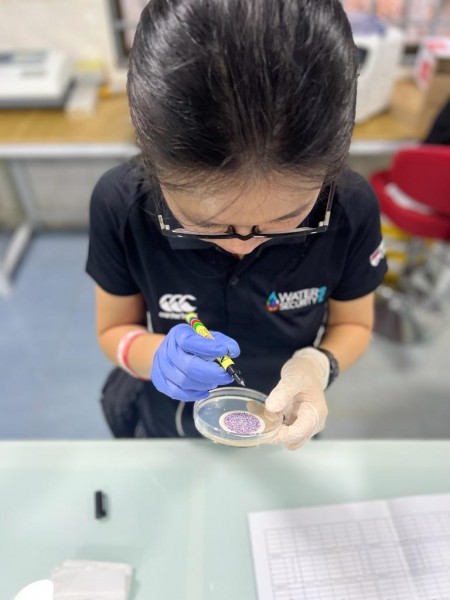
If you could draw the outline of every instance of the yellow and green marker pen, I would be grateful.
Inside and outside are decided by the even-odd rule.
[[[233,360],[227,355],[215,359],[218,364],[229,374],[231,375],[238,384],[245,387],[245,382],[240,371],[236,366]],[[196,313],[192,312],[186,315],[186,322],[192,327],[196,333],[205,338],[214,339],[214,338],[202,322],[201,322]]]

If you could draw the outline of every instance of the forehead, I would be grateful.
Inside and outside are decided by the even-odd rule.
[[[205,186],[199,186],[188,191],[162,189],[170,208],[192,222],[208,222],[220,224],[255,224],[273,220],[286,215],[298,209],[309,208],[316,198],[321,186],[319,182],[297,176],[282,176],[284,177],[255,178],[225,186],[221,189],[212,189]]]

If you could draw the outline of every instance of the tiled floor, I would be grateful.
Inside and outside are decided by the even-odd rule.
[[[110,366],[96,344],[94,328],[93,284],[83,271],[87,248],[87,237],[85,233],[49,233],[40,235],[33,240],[15,280],[13,294],[7,298],[0,299],[0,317],[1,321],[0,354],[1,405],[0,438],[100,438],[111,437],[104,422],[98,402],[100,386]]]
[[[99,407],[99,391],[110,365],[97,346],[94,330],[93,282],[83,273],[87,247],[87,233],[42,233],[34,239],[15,280],[13,294],[7,298],[0,298],[0,438],[62,438],[73,439],[110,437]],[[328,393],[330,413],[324,437],[374,438],[379,437],[450,437],[450,325],[429,344],[416,347],[403,347],[376,336],[364,357],[337,381]],[[5,236],[0,236],[0,253],[5,245]]]

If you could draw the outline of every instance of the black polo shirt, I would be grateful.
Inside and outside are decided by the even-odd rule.
[[[370,293],[380,284],[387,269],[382,244],[378,201],[368,183],[356,173],[349,172],[338,182],[328,231],[308,238],[302,242],[290,240],[266,242],[240,260],[211,243],[194,240],[172,239],[162,237],[156,217],[161,200],[158,190],[146,188],[135,164],[131,161],[112,169],[103,175],[93,191],[90,216],[90,240],[87,271],[104,290],[118,296],[142,293],[147,308],[149,330],[166,334],[174,325],[184,322],[185,313],[196,311],[209,329],[222,332],[236,339],[241,349],[241,355],[237,361],[248,386],[269,393],[279,380],[280,369],[296,350],[314,343],[323,322],[328,298],[342,301],[355,299]]]

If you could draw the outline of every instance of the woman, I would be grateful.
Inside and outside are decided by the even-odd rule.
[[[233,381],[213,359],[226,353],[236,356],[247,385],[268,394],[267,409],[285,412],[286,419],[277,441],[295,450],[323,428],[327,412],[324,391],[339,372],[349,367],[368,347],[373,324],[373,293],[386,272],[380,229],[378,204],[370,187],[362,178],[344,168],[354,121],[357,69],[356,53],[350,27],[339,0],[152,0],[142,12],[130,58],[128,85],[130,110],[141,152],[141,165],[133,161],[106,172],[94,189],[91,206],[91,234],[87,270],[97,283],[97,329],[99,344],[109,359],[145,381],[146,436],[197,435],[192,420],[192,401],[206,397],[210,389]],[[183,320],[193,310],[213,332],[214,341],[199,337]]]

